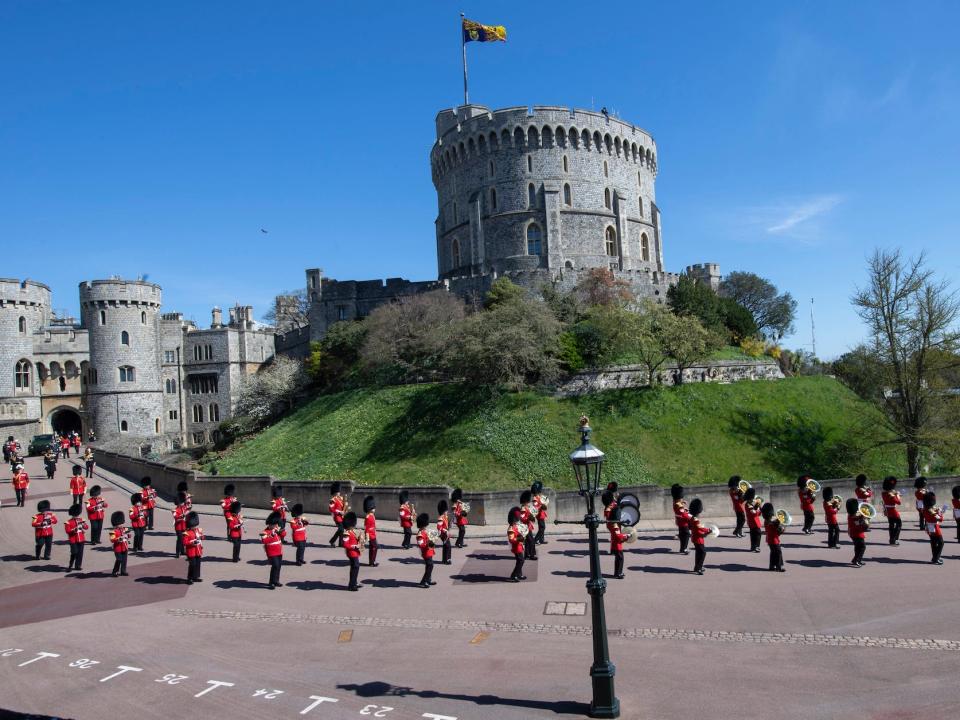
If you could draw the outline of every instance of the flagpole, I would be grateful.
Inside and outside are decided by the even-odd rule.
[[[463,28],[463,24],[465,17],[464,13],[460,13],[461,19],[460,32],[462,51],[463,72],[464,92],[464,106],[469,104],[467,73],[467,65],[466,46]]]

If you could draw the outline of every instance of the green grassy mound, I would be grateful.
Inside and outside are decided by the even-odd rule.
[[[607,453],[604,477],[625,484],[718,483],[735,473],[751,480],[786,482],[805,472],[823,478],[847,476],[862,471],[873,477],[902,472],[902,449],[894,444],[877,448],[878,413],[832,378],[804,377],[771,382],[743,382],[729,385],[693,384],[672,388],[611,391],[578,398],[561,399],[533,392],[497,395],[461,385],[424,385],[355,390],[317,398],[258,434],[235,445],[214,461],[220,475],[270,474],[283,479],[352,479],[365,484],[451,484],[468,489],[513,489],[539,478],[558,490],[575,485],[566,455],[579,443],[575,425],[581,412],[590,416],[594,442]]]

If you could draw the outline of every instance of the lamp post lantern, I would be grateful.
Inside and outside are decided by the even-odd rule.
[[[618,718],[620,714],[619,701],[615,694],[614,684],[615,668],[609,657],[606,621],[603,597],[606,589],[606,583],[601,573],[598,535],[597,531],[601,521],[595,509],[595,497],[601,493],[600,482],[604,453],[589,442],[591,430],[587,417],[583,416],[580,420],[581,445],[569,455],[577,481],[579,493],[586,501],[586,514],[582,523],[588,528],[590,556],[590,577],[586,584],[591,600],[592,630],[594,658],[590,671],[593,695],[590,707],[590,718]]]

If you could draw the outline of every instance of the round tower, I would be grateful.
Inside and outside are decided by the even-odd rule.
[[[50,319],[51,292],[48,286],[31,280],[0,279],[0,430],[3,442],[11,433],[23,444],[30,439],[27,435],[39,431],[37,424],[40,420],[41,408],[38,377],[33,354],[34,335],[47,325]]]
[[[557,107],[519,107],[492,111],[476,104],[440,112],[436,119],[437,139],[431,151],[432,178],[439,198],[436,228],[439,278],[523,271],[550,277],[566,269],[579,270],[601,267],[620,271],[663,273],[659,217],[654,188],[657,171],[657,148],[650,134],[636,126],[603,113]]]
[[[156,439],[163,434],[163,402],[161,373],[160,286],[149,282],[113,279],[81,282],[79,289],[82,322],[89,334],[90,359],[86,398],[89,423],[100,440],[121,439]]]

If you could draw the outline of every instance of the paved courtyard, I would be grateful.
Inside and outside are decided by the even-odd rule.
[[[586,539],[581,535],[552,535],[522,584],[505,583],[513,562],[499,528],[471,528],[466,549],[454,552],[453,565],[435,567],[436,586],[426,591],[416,586],[422,570],[417,552],[399,550],[399,535],[385,533],[379,568],[361,567],[362,592],[345,592],[347,569],[343,551],[326,546],[330,527],[312,527],[305,567],[283,566],[282,589],[266,590],[268,570],[256,536],[261,523],[248,521],[250,536],[238,565],[230,562],[221,519],[211,507],[201,523],[207,534],[202,584],[185,585],[186,562],[174,559],[171,513],[158,509],[156,531],[147,535],[144,554],[130,556],[129,578],[110,578],[113,556],[108,545],[87,547],[83,573],[66,574],[65,522],[69,463],[61,460],[55,480],[45,480],[38,458],[27,463],[32,480],[27,509],[14,508],[8,479],[0,487],[0,708],[83,720],[120,715],[145,719],[184,716],[223,718],[492,718],[510,720],[583,716],[589,699],[591,644],[586,590]],[[954,713],[960,698],[960,592],[960,556],[952,523],[946,527],[945,566],[929,565],[929,544],[908,515],[900,547],[886,546],[885,522],[878,523],[862,569],[849,567],[853,549],[827,550],[823,531],[807,538],[794,528],[783,538],[787,573],[767,573],[767,553],[750,554],[747,540],[724,536],[710,544],[705,576],[692,575],[693,556],[679,556],[670,529],[646,531],[627,553],[627,579],[608,581],[607,614],[618,693],[624,718],[687,718],[701,713],[712,718],[926,718]],[[48,497],[59,518],[52,561],[34,561],[30,517],[39,498]],[[110,511],[129,508],[129,483],[98,470]],[[603,557],[605,572],[612,572],[612,558]]]

